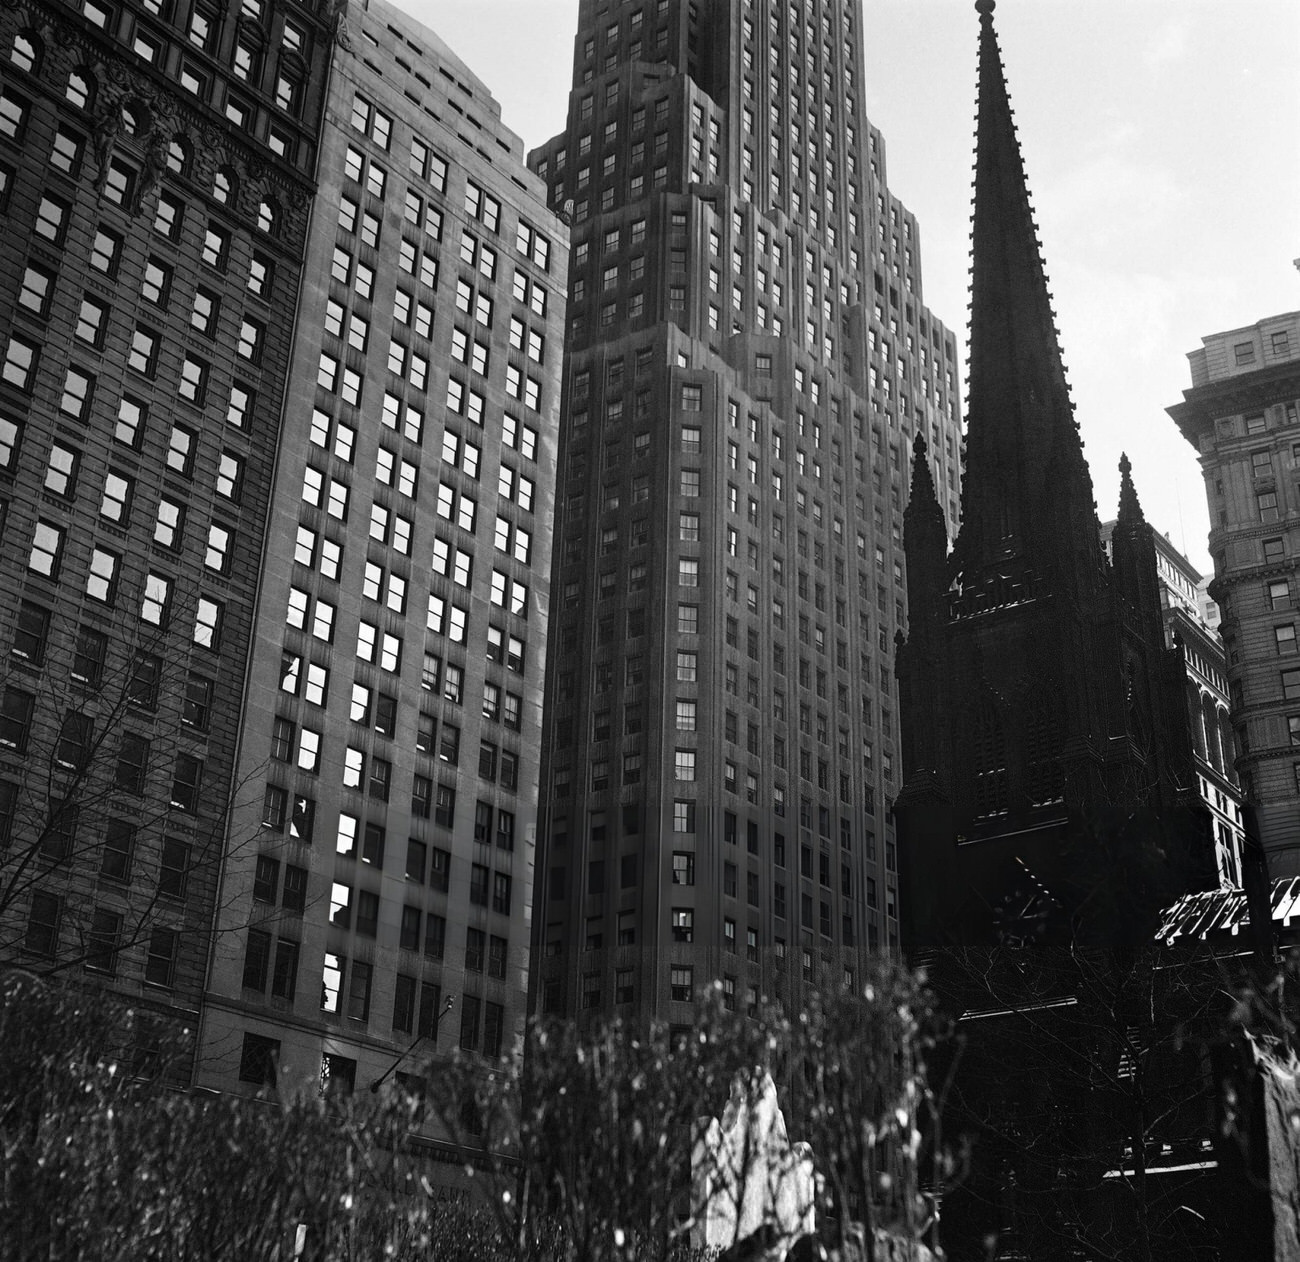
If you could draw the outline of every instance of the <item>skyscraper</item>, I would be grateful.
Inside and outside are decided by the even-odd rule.
[[[310,238],[255,623],[256,630],[202,1041],[204,1083],[253,1092],[276,1071],[286,1086],[371,1084],[389,1072],[413,1075],[432,1052],[457,1046],[493,1059],[509,1051],[524,1014],[535,820],[567,241],[488,90],[436,36],[380,0],[350,10],[345,39],[334,49]]]
[[[202,994],[278,432],[307,227],[330,29],[316,12],[250,0],[221,4],[87,0],[72,7],[37,3],[0,14],[0,532],[0,653],[0,958],[99,980],[147,1008],[191,1023]]]
[[[614,1011],[686,1020],[696,989],[715,979],[732,1006],[792,984],[853,974],[861,951],[897,947],[895,842],[888,804],[899,779],[891,653],[905,620],[901,529],[909,452],[916,435],[928,438],[953,529],[961,454],[955,341],[923,304],[917,223],[886,187],[884,141],[863,115],[862,9],[854,0],[581,0],[567,129],[529,157],[572,229],[537,896],[534,914],[533,1004],[544,1012]]]
[[[1220,606],[1232,711],[1232,731],[1223,731],[1221,741],[1230,750],[1235,740],[1241,784],[1254,813],[1272,878],[1300,875],[1300,662],[1297,658],[1296,609],[1300,596],[1300,494],[1293,479],[1300,456],[1300,313],[1291,312],[1204,338],[1202,347],[1189,354],[1192,382],[1182,402],[1167,409],[1186,439],[1199,451],[1211,521],[1209,544],[1216,574],[1209,592]]]

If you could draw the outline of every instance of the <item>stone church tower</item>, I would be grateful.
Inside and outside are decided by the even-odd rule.
[[[1082,932],[1094,942],[1133,932],[1169,893],[1211,884],[1214,870],[1208,827],[1195,818],[1195,780],[1183,701],[1182,651],[1164,647],[1152,531],[1143,516],[1125,458],[1113,564],[1102,551],[1093,489],[1068,388],[989,1],[981,1],[967,451],[960,531],[951,552],[923,438],[915,445],[911,497],[905,520],[910,632],[897,653],[905,780],[894,806],[902,862],[904,947],[914,953],[937,947]]]

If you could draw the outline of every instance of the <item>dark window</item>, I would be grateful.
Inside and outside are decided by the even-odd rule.
[[[307,869],[289,864],[285,869],[282,899],[282,905],[286,910],[301,913],[305,908],[307,885]]]
[[[23,600],[20,605],[11,651],[11,655],[37,667],[43,663],[50,621],[50,610]]]
[[[73,711],[66,714],[62,723],[56,748],[55,762],[62,767],[80,772],[86,768],[94,743],[94,722],[88,715]]]
[[[444,955],[446,926],[445,917],[432,913],[427,913],[425,919],[425,935],[424,952],[427,957],[433,959],[442,959]]]
[[[462,1051],[475,1051],[479,1050],[480,1026],[480,1000],[477,996],[463,995],[461,1007],[461,1028],[459,1045]]]
[[[0,706],[0,747],[11,748],[20,754],[26,751],[35,702],[33,694],[11,687],[6,687]]]
[[[279,881],[279,861],[267,855],[257,856],[253,893],[254,900],[272,904],[276,903]]]
[[[175,839],[165,839],[162,846],[158,886],[159,894],[176,898],[185,898],[189,867],[189,844]]]
[[[198,675],[191,674],[188,678],[186,685],[181,716],[182,723],[199,731],[207,732],[208,728],[212,701],[213,682]]]
[[[445,894],[448,890],[449,884],[450,853],[442,848],[432,848],[429,883],[432,888]]]
[[[156,708],[162,663],[158,654],[139,652],[133,658],[131,672],[127,685],[127,700],[129,704],[151,711]]]
[[[145,982],[167,988],[172,985],[179,938],[177,931],[162,927],[154,927],[150,934],[145,966]]]
[[[93,913],[90,928],[87,935],[85,966],[87,970],[112,975],[116,973],[118,943],[122,925],[122,915],[106,908],[96,907]]]
[[[480,864],[473,864],[471,870],[470,902],[474,905],[486,906],[488,902],[489,869],[485,866]]]
[[[61,900],[56,896],[37,890],[32,896],[24,944],[26,951],[51,959],[57,951],[61,907]]]
[[[405,873],[407,879],[423,884],[425,879],[427,848],[424,842],[412,838],[408,840]]]
[[[123,734],[115,776],[115,788],[136,795],[142,794],[144,790],[150,751],[150,741],[137,734],[128,732]]]
[[[439,984],[426,981],[421,983],[418,1019],[418,1032],[421,1037],[436,1041],[438,1026],[441,1016],[441,989]]]
[[[125,881],[129,879],[135,840],[136,828],[125,820],[110,819],[106,826],[101,859],[101,875],[111,879]]]
[[[295,996],[300,949],[300,943],[290,939],[280,938],[277,942],[272,978],[272,997],[292,1001]]]
[[[74,680],[95,687],[100,684],[107,647],[107,637],[102,633],[90,627],[82,627],[79,631],[75,646],[71,675]]]
[[[377,926],[379,902],[378,895],[370,891],[360,890],[357,897],[356,930],[361,935],[374,938],[377,932]]]
[[[500,872],[493,873],[492,902],[493,910],[506,915],[510,915],[512,899],[512,879],[509,874]]]
[[[265,992],[270,964],[271,944],[271,936],[269,932],[251,928],[248,934],[242,981],[243,988]]]
[[[405,950],[415,951],[419,949],[421,912],[420,908],[408,904],[402,908],[399,935],[399,946]]]
[[[239,1079],[244,1082],[274,1085],[280,1050],[280,1041],[251,1033],[245,1033],[242,1046]]]
[[[505,979],[506,972],[508,944],[507,939],[492,934],[489,940],[488,971],[489,976],[498,979]]]
[[[385,830],[379,825],[372,823],[366,823],[364,832],[361,857],[363,862],[370,864],[377,868],[382,868],[385,848]]]
[[[202,784],[203,764],[199,759],[187,754],[179,754],[176,760],[173,784],[170,799],[171,805],[191,814],[197,812]]]
[[[414,1026],[416,994],[416,979],[410,975],[398,974],[396,978],[392,1027],[394,1031],[408,1034],[412,1033]]]

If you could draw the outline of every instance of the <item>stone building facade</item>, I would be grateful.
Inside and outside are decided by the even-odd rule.
[[[247,664],[307,229],[330,29],[313,9],[264,3],[141,3],[88,0],[74,7],[33,2],[0,9],[0,528],[0,651],[3,655],[0,743],[0,955],[38,971],[85,973],[141,1004],[192,1025],[204,983]]]
[[[1200,455],[1211,522],[1209,545],[1216,573],[1209,590],[1221,613],[1239,776],[1274,878],[1300,875],[1300,662],[1297,658],[1296,608],[1300,605],[1300,494],[1300,313],[1291,312],[1204,338],[1202,347],[1189,354],[1192,382],[1182,401],[1167,410]]]

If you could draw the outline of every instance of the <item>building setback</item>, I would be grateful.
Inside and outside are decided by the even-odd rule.
[[[1300,875],[1300,660],[1297,656],[1296,609],[1300,601],[1300,488],[1295,479],[1300,456],[1300,313],[1293,312],[1204,338],[1202,347],[1189,354],[1193,386],[1167,411],[1200,454],[1211,524],[1209,543],[1216,573],[1209,593],[1220,607],[1240,779],[1245,799],[1253,809],[1272,878]]]
[[[204,984],[241,701],[306,231],[329,31],[313,10],[262,4],[85,2],[72,8],[32,2],[0,10],[0,589],[0,957],[42,971],[97,978],[135,1002],[192,1024]]]
[[[886,188],[884,142],[863,114],[863,12],[857,0],[638,0],[581,0],[567,129],[529,157],[572,229],[541,821],[532,1004],[545,1013],[617,1012],[687,1022],[696,990],[717,980],[729,1006],[806,981],[851,978],[863,952],[897,948],[896,866],[889,800],[900,779],[891,680],[894,637],[905,625],[901,519],[913,437],[927,436],[953,530],[961,454],[954,339],[923,305],[917,222]]]
[[[278,1067],[282,1083],[368,1085],[393,1067],[405,1075],[434,1049],[458,1046],[495,1059],[521,1029],[526,989],[556,440],[567,262],[566,237],[487,90],[437,37],[379,0],[352,9],[333,60],[317,173],[318,182],[260,591],[211,982],[203,1028],[201,1080],[215,1087],[254,1091]],[[423,1035],[409,1062],[397,1059]]]

